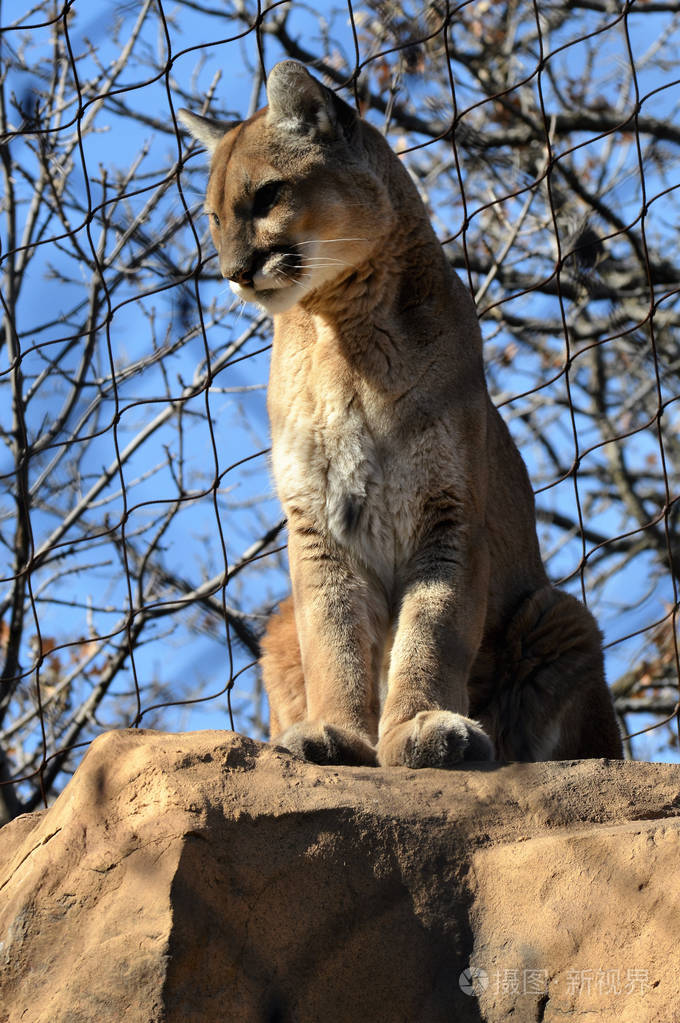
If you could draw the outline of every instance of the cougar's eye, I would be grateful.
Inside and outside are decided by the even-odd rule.
[[[209,215],[214,225],[218,227],[220,226],[220,220],[218,214],[215,212],[210,212],[210,214]]]
[[[262,217],[266,216],[277,202],[283,182],[277,181],[271,181],[258,188],[254,197],[252,211],[254,217]]]

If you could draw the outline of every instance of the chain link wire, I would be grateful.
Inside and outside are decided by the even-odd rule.
[[[266,73],[279,58],[300,59],[383,130],[415,179],[447,253],[475,296],[485,337],[488,382],[527,463],[535,488],[540,539],[550,576],[589,603],[604,632],[609,678],[631,755],[675,758],[678,750],[678,638],[680,403],[678,209],[680,3],[434,1],[424,6],[389,0],[310,8],[306,4],[145,0],[141,5],[44,1],[32,5],[2,4],[0,95],[2,361],[0,365],[0,541],[5,555],[0,582],[0,822],[55,798],[92,738],[109,727],[232,727],[263,737],[268,716],[255,664],[266,616],[286,591],[284,523],[270,484],[265,396],[270,338],[268,319],[234,301],[221,279],[201,212],[207,173],[206,155],[180,132],[175,112],[180,105],[230,121],[264,105]]]

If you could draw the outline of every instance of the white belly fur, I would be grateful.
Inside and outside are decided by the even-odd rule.
[[[282,505],[303,508],[315,524],[389,585],[400,562],[410,552],[419,495],[423,492],[413,477],[413,467],[419,463],[415,451],[392,453],[388,438],[376,440],[363,416],[350,408],[340,423],[339,416],[330,416],[321,430],[290,415],[275,443],[272,454],[274,473]]]

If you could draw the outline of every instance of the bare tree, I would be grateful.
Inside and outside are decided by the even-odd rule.
[[[283,523],[268,480],[264,402],[270,324],[255,311],[235,305],[219,274],[200,214],[206,175],[206,158],[178,134],[174,111],[180,104],[232,119],[258,108],[266,71],[284,55],[307,62],[383,129],[412,172],[448,252],[475,294],[485,335],[489,382],[527,461],[534,482],[542,542],[549,572],[586,599],[605,632],[610,678],[626,730],[666,720],[642,753],[677,746],[678,639],[680,395],[677,169],[680,147],[677,81],[672,81],[680,37],[680,3],[434,3],[378,2],[313,11],[302,4],[206,3],[178,0],[167,13],[161,0],[121,6],[43,1],[3,26],[0,101],[2,198],[0,420],[0,541],[6,553],[0,593],[0,822],[53,796],[76,765],[84,744],[105,727],[138,724],[169,728],[232,724],[261,736],[267,720],[254,663],[266,613],[286,589]]]
[[[146,0],[131,24],[119,24],[114,59],[101,61],[95,41],[77,32],[79,12],[54,2],[41,4],[20,20],[32,29],[6,26],[0,100],[5,225],[2,264],[3,340],[7,358],[0,380],[4,395],[0,426],[3,450],[0,540],[8,554],[0,612],[3,663],[0,708],[3,775],[25,777],[24,785],[3,786],[4,818],[35,805],[73,765],[73,750],[106,725],[167,722],[170,705],[206,696],[198,682],[227,693],[238,668],[229,652],[234,639],[253,661],[259,651],[255,627],[226,597],[226,587],[281,528],[240,527],[249,555],[234,558],[225,537],[231,502],[230,464],[249,455],[239,428],[240,448],[219,449],[226,426],[214,422],[231,366],[269,344],[264,319],[231,317],[232,299],[224,288],[207,299],[198,281],[216,276],[192,222],[180,178],[182,154],[169,112],[151,114],[122,83],[132,70],[145,68],[149,30],[158,29],[157,6]],[[207,633],[218,648],[221,668],[174,677],[166,655],[195,633]],[[145,73],[169,75],[169,66],[151,64]],[[246,383],[227,388],[237,399]],[[115,136],[101,148],[103,133]]]

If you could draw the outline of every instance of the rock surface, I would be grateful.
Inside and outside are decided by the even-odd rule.
[[[668,1023],[679,1018],[680,766],[593,761],[523,765],[488,765],[450,772],[317,767],[297,760],[286,752],[224,731],[177,735],[132,731],[106,734],[94,742],[76,775],[50,810],[17,819],[0,832],[0,1023],[226,1023],[305,1023],[543,1021],[594,1019]]]

